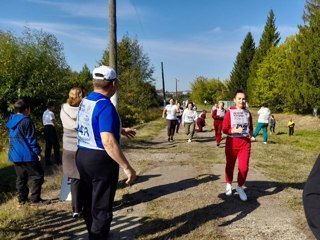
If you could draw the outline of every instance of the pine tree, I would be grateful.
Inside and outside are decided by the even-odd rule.
[[[315,107],[320,108],[320,39],[320,0],[307,0],[304,13],[303,18],[305,25],[299,27],[300,32],[297,38],[300,48],[299,76],[300,82],[300,93],[304,100],[301,111],[304,112],[310,112],[314,106]]]
[[[230,80],[227,85],[228,87],[228,99],[232,99],[234,95],[234,93],[237,89],[241,89],[245,91],[247,91],[247,82],[249,75],[249,71],[251,62],[253,58],[255,51],[255,44],[251,33],[249,32],[246,36],[238,54],[235,61],[233,69],[231,73]]]
[[[270,10],[262,36],[260,40],[259,45],[255,52],[252,62],[251,61],[250,72],[249,77],[247,83],[247,95],[252,106],[261,104],[257,101],[255,93],[256,89],[257,71],[259,67],[260,62],[261,63],[268,53],[268,52],[272,46],[277,46],[280,40],[280,35],[275,24],[275,16],[273,10]]]

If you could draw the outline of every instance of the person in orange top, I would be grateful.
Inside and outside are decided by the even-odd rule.
[[[226,195],[231,197],[232,193],[232,185],[234,168],[236,160],[238,159],[238,171],[237,184],[236,191],[238,192],[239,196],[242,201],[247,201],[247,196],[244,190],[243,191],[243,186],[246,180],[249,168],[249,161],[251,149],[251,143],[250,138],[253,134],[252,117],[250,112],[246,108],[246,95],[242,90],[238,90],[235,95],[234,101],[236,104],[236,106],[231,106],[229,110],[226,113],[223,123],[222,129],[224,134],[227,134],[226,144],[225,151],[226,157],[226,161],[225,176],[227,185],[226,186]]]
[[[223,120],[225,115],[224,102],[220,102],[219,101],[218,106],[215,110],[214,109],[212,113],[212,117],[214,120],[214,125],[216,141],[216,145],[219,146],[222,138],[222,126]]]

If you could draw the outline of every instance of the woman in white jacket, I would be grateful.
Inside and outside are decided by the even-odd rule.
[[[258,119],[258,123],[255,130],[252,138],[250,139],[253,141],[255,141],[256,136],[257,136],[262,128],[263,131],[263,140],[264,144],[267,144],[268,134],[268,126],[269,118],[271,113],[268,107],[268,105],[267,103],[263,103],[261,106],[261,107],[258,112],[259,116]]]
[[[68,177],[70,181],[72,202],[73,217],[76,218],[81,216],[82,212],[82,204],[79,190],[80,178],[78,170],[76,166],[75,159],[76,152],[77,148],[77,123],[76,121],[79,105],[81,101],[85,94],[81,88],[75,87],[69,91],[69,95],[66,103],[63,104],[61,108],[60,115],[63,127],[63,143],[62,166],[64,175]]]
[[[195,127],[196,121],[198,117],[197,113],[194,109],[193,111],[193,103],[189,101],[187,107],[188,108],[183,111],[182,119],[182,123],[185,128],[185,132],[188,137],[188,143],[190,143],[191,142],[195,131]]]

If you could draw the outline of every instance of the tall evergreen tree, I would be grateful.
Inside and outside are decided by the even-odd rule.
[[[231,73],[230,80],[227,84],[228,88],[228,98],[231,99],[234,97],[234,93],[237,89],[241,89],[245,91],[247,91],[247,81],[249,77],[249,71],[251,62],[254,56],[255,50],[255,44],[251,33],[249,32],[246,36],[238,54],[235,61],[233,69]]]
[[[261,63],[268,53],[268,52],[272,46],[277,46],[280,40],[280,35],[275,24],[275,16],[273,10],[270,10],[262,36],[260,40],[258,48],[257,48],[253,59],[251,63],[250,70],[249,79],[248,77],[247,85],[248,97],[251,104],[252,105],[256,105],[260,104],[256,98],[256,94],[255,93],[256,89],[257,71],[259,67],[260,62]]]
[[[305,7],[303,18],[305,25],[299,27],[300,31],[297,37],[298,42],[300,47],[299,77],[301,87],[300,89],[300,93],[304,100],[302,107],[302,112],[310,112],[313,107],[317,107],[320,108],[320,40],[320,0],[307,0]]]

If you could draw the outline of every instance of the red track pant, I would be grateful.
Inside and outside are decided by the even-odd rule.
[[[215,131],[216,143],[219,144],[220,144],[222,137],[222,126],[223,120],[214,120],[214,127]]]
[[[225,152],[226,156],[226,161],[225,178],[227,183],[232,183],[233,179],[233,174],[236,160],[238,159],[238,174],[237,181],[239,186],[241,186],[245,183],[249,168],[249,160],[251,148],[251,142],[249,138],[237,138],[227,137],[226,142]]]

